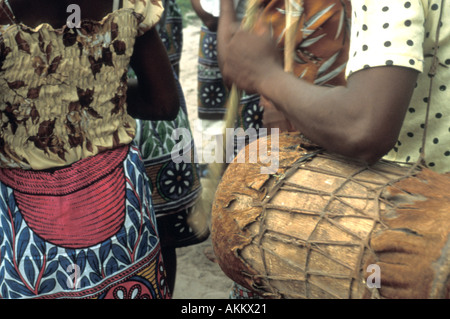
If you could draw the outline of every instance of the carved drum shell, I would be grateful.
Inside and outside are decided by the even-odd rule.
[[[277,148],[270,137],[261,139],[246,147],[238,156],[245,156],[245,163],[232,162],[225,172],[217,190],[212,211],[212,241],[218,262],[225,274],[239,284],[267,298],[344,298],[385,297],[376,287],[368,285],[366,281],[373,271],[369,264],[385,265],[385,258],[401,261],[405,254],[400,248],[386,256],[387,246],[392,245],[390,238],[400,247],[410,247],[415,240],[421,240],[427,244],[430,238],[441,238],[434,243],[438,246],[433,256],[424,257],[410,253],[419,260],[430,259],[422,266],[428,269],[434,268],[429,277],[422,280],[421,289],[403,291],[411,278],[401,279],[401,284],[389,277],[389,268],[384,279],[381,266],[381,282],[388,289],[387,297],[413,297],[447,296],[448,268],[442,260],[443,252],[450,228],[448,212],[449,195],[441,191],[441,195],[430,185],[434,183],[435,188],[449,189],[450,180],[448,175],[436,174],[425,168],[416,169],[412,166],[401,166],[384,160],[370,166],[315,149],[296,133],[284,133],[279,136]],[[279,168],[275,174],[260,174],[264,159],[258,157],[258,163],[250,163],[253,154],[262,144],[279,159]],[[430,208],[428,223],[419,221],[426,215],[414,216],[416,210]],[[383,241],[374,249],[370,240],[380,234]],[[440,258],[441,262],[436,271],[436,263]]]

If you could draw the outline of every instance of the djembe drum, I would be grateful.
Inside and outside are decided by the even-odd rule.
[[[264,142],[268,150],[278,153],[279,167],[275,174],[261,174],[262,161],[249,163],[253,144],[248,145],[237,158],[246,155],[246,163],[230,163],[217,190],[212,213],[212,241],[219,265],[227,276],[239,284],[266,298],[449,298],[450,248],[449,240],[450,224],[450,175],[439,174],[420,166],[401,166],[384,160],[370,166],[322,151],[309,144],[298,133],[286,133],[279,136],[278,149],[271,149],[271,136],[257,141],[259,149]],[[369,265],[378,265],[380,280],[378,286],[369,281],[375,268]]]

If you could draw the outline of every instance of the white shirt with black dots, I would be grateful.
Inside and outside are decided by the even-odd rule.
[[[442,16],[438,56],[440,63],[433,81],[432,94],[425,151],[426,164],[432,169],[441,173],[450,172],[450,0],[441,9],[441,0],[352,0],[352,17],[351,40],[349,59],[346,72],[347,76],[359,70],[372,67],[389,66],[393,65],[415,69],[420,73],[396,146],[387,154],[386,159],[402,162],[414,162],[418,159],[422,145],[426,110],[429,92],[430,79],[428,75],[432,62],[436,37],[436,32],[439,21],[440,9],[444,10]]]

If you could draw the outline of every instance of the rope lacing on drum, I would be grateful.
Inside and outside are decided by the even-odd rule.
[[[371,220],[373,227],[372,231],[379,225],[384,228],[380,215],[380,204],[392,206],[389,202],[385,201],[381,198],[381,193],[384,188],[405,175],[403,170],[399,172],[395,170],[398,166],[384,160],[376,169],[369,166],[356,165],[353,171],[347,175],[337,173],[330,170],[305,165],[311,158],[327,158],[348,163],[348,159],[330,155],[325,153],[316,152],[306,155],[295,162],[277,181],[267,194],[274,194],[281,190],[292,192],[300,192],[329,198],[321,210],[306,210],[299,208],[285,207],[271,204],[272,196],[265,197],[260,203],[254,203],[254,207],[261,206],[262,210],[259,220],[260,224],[259,232],[253,239],[254,244],[258,246],[264,266],[264,275],[252,276],[257,283],[263,281],[264,285],[254,287],[260,289],[259,293],[266,297],[277,298],[284,297],[281,292],[271,284],[270,280],[285,281],[303,281],[306,288],[305,294],[298,293],[297,298],[311,298],[311,288],[320,289],[338,298],[343,298],[340,294],[334,291],[332,287],[322,287],[310,281],[310,276],[324,276],[347,280],[349,288],[347,298],[352,298],[352,287],[361,283],[355,282],[360,276],[355,270],[321,248],[324,245],[355,247],[359,247],[359,258],[356,263],[362,266],[364,253],[369,247],[369,243],[358,234],[335,221],[336,218],[358,218]],[[304,268],[298,265],[290,265],[306,275],[304,280],[287,275],[271,275],[266,262],[267,254],[276,254],[271,249],[262,245],[262,237],[307,249],[307,261]],[[313,216],[319,219],[307,239],[295,238],[288,238],[281,233],[269,229],[266,225],[267,209],[275,209],[287,212],[291,214],[297,214]],[[344,182],[329,193],[287,182],[288,178],[300,169],[341,178]],[[348,270],[349,275],[326,273],[310,269],[310,258],[313,253],[321,254],[333,262]],[[328,223],[340,231],[358,239],[360,243],[319,240],[315,239],[320,226],[323,222]],[[348,183],[356,183],[365,187],[367,196],[357,196],[339,193]],[[351,205],[350,201],[355,199],[370,200],[379,205],[374,207],[375,212],[371,214]],[[330,207],[338,202],[354,210],[356,214],[340,214],[332,213]],[[386,182],[376,182],[359,177],[365,170],[377,175]]]

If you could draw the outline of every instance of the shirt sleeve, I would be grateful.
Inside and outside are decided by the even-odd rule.
[[[423,43],[425,36],[424,32],[425,12],[423,0],[352,0],[352,12],[351,41],[346,76],[364,68],[393,65],[412,68],[422,73],[424,65]]]
[[[142,20],[139,25],[139,35],[142,35],[156,25],[161,18],[164,10],[163,4],[161,0],[123,0],[123,8],[132,8],[138,14],[142,15]]]

